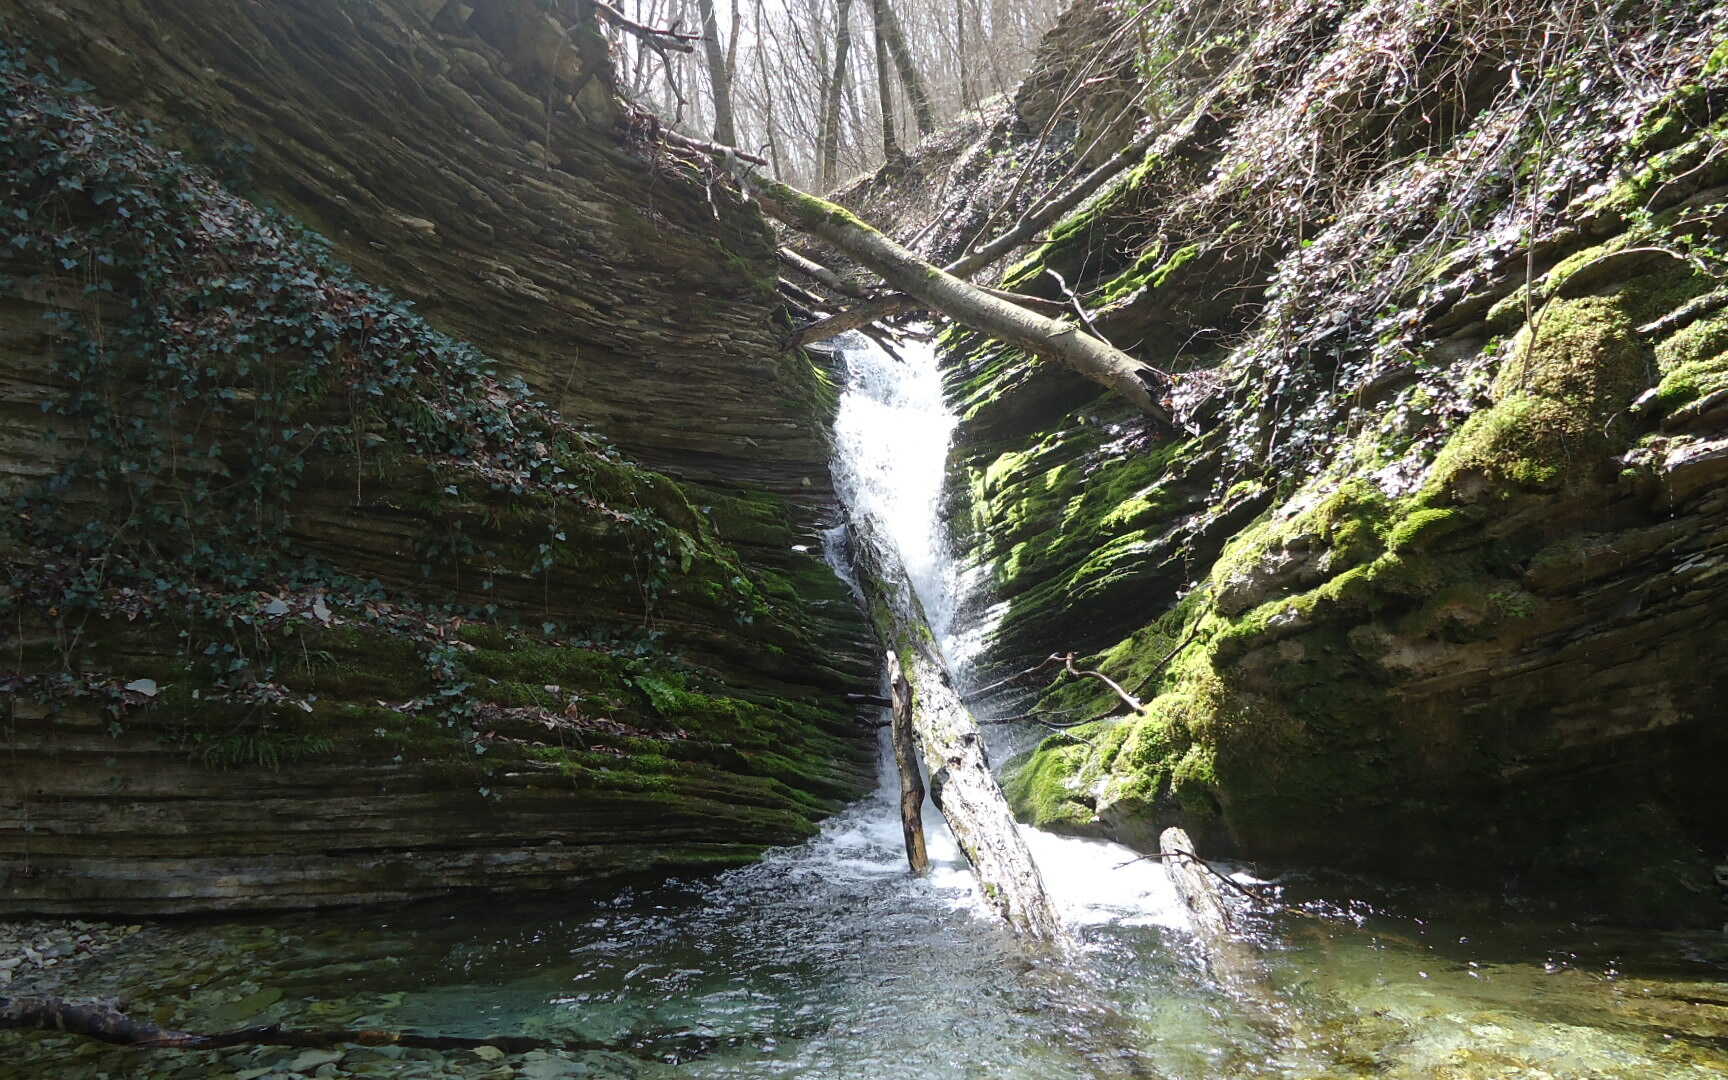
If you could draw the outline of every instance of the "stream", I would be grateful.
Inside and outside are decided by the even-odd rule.
[[[985,914],[963,860],[933,811],[925,812],[933,873],[916,880],[905,871],[893,762],[885,750],[878,791],[828,822],[818,837],[737,871],[559,898],[149,924],[88,959],[61,993],[131,995],[165,1025],[201,1031],[255,1023],[375,1027],[478,1036],[507,1033],[632,1044],[634,1053],[246,1049],[196,1054],[126,1051],[66,1037],[0,1036],[0,1078],[391,1076],[965,1080],[1143,1076],[1175,1078],[1698,1078],[1728,1074],[1728,953],[1723,936],[1614,932],[1550,921],[1496,898],[1289,877],[1274,882],[1299,913],[1242,915],[1264,956],[1276,1006],[1242,1000],[1209,978],[1190,944],[1183,910],[1158,865],[1119,845],[1024,831],[1078,944],[1064,961],[1033,961]],[[836,477],[853,512],[872,515],[895,540],[962,680],[979,627],[957,632],[955,614],[966,588],[940,534],[938,508],[953,417],[944,408],[932,348],[910,343],[901,363],[859,338],[844,352],[850,376],[836,423]],[[1030,737],[992,728],[997,763]]]

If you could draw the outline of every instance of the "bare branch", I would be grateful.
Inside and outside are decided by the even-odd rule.
[[[620,11],[601,0],[593,0],[594,9],[616,27],[643,40],[657,50],[668,50],[689,53],[694,52],[694,46],[688,42],[703,40],[703,35],[651,28],[629,18]]]

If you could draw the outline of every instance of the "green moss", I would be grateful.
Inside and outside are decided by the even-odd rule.
[[[1188,244],[1166,255],[1161,242],[1141,255],[1130,268],[1102,286],[1103,298],[1106,302],[1117,300],[1142,288],[1163,288],[1170,278],[1200,255],[1201,247],[1197,244]]]
[[[290,674],[296,686],[320,695],[352,700],[386,699],[401,702],[428,692],[432,685],[422,657],[420,645],[414,640],[370,628],[341,627],[301,632],[302,650],[285,649]]]
[[[1657,389],[1659,402],[1665,412],[1669,412],[1695,399],[1728,386],[1728,315],[1719,314],[1698,321],[1674,334],[1656,347],[1656,360],[1662,376]]]
[[[1728,73],[1728,38],[1716,45],[1704,64],[1703,73],[1706,77],[1713,77]]]
[[[1518,490],[1547,490],[1588,475],[1611,443],[1624,437],[1623,418],[1626,407],[1650,378],[1650,362],[1619,297],[1593,296],[1547,303],[1534,327],[1520,331],[1492,386],[1495,404],[1471,416],[1442,449],[1432,468],[1423,499],[1430,504],[1504,498]]]
[[[1181,690],[1160,695],[1126,725],[1117,750],[1109,756],[1102,798],[1108,800],[1113,813],[1151,816],[1169,824],[1171,812],[1180,810],[1185,820],[1212,817],[1216,811],[1217,781],[1213,730],[1218,720],[1222,684],[1210,674],[1196,673]]]
[[[1083,457],[1052,465],[1051,458],[1089,449],[1095,436],[1088,434],[1064,440],[1060,448],[1046,446],[1021,454],[1004,454],[991,463],[978,487],[973,527],[998,559],[995,569],[999,595],[1009,599],[1035,586],[1057,581],[1070,593],[1097,586],[1133,569],[1152,538],[1161,532],[1170,507],[1162,485],[1170,462],[1185,451],[1185,444],[1169,443],[1150,453],[1095,462]]]
[[[1426,507],[1415,510],[1404,516],[1387,532],[1386,545],[1389,552],[1400,553],[1425,550],[1446,537],[1466,527],[1474,520],[1472,516],[1457,508]]]
[[[1017,817],[1040,828],[1058,831],[1072,831],[1094,824],[1095,820],[1089,795],[1079,787],[1079,775],[1091,756],[1091,747],[1075,739],[1084,737],[1084,730],[1075,730],[1074,737],[1058,736],[1047,739],[1037,748],[1009,765],[1003,790]]]

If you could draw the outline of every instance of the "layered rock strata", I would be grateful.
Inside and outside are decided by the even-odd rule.
[[[17,514],[0,535],[6,561],[0,911],[159,913],[409,899],[458,891],[553,890],[616,875],[733,864],[797,838],[867,785],[874,755],[842,696],[874,678],[863,626],[848,592],[820,560],[820,528],[832,515],[824,433],[834,394],[827,374],[781,346],[770,235],[755,211],[632,127],[586,4],[555,14],[534,3],[38,3],[3,4],[7,232],[0,298],[0,477]]]

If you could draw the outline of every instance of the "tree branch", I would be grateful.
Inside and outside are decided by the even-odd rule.
[[[1142,708],[1142,703],[1136,698],[1129,694],[1116,682],[1098,671],[1077,669],[1075,662],[1075,654],[1071,652],[1058,658],[1064,663],[1066,671],[1073,675],[1095,678],[1110,688],[1127,706],[1132,711],[1137,711]]]
[[[648,1046],[639,1039],[618,1043],[577,1040],[552,1040],[523,1036],[497,1036],[485,1038],[422,1035],[406,1032],[363,1029],[288,1029],[273,1025],[206,1034],[168,1030],[127,1015],[113,998],[77,1003],[54,997],[16,998],[0,997],[0,1029],[30,1029],[58,1031],[81,1035],[106,1043],[150,1049],[205,1050],[236,1046],[281,1046],[323,1048],[339,1045],[382,1046],[388,1045],[435,1050],[474,1049],[490,1046],[509,1054],[541,1049],[617,1052],[660,1063],[666,1060],[666,1049]],[[694,1045],[679,1055],[692,1058],[707,1048]]]
[[[1039,232],[1054,223],[1130,165],[1140,161],[1158,138],[1161,130],[1154,128],[1143,134],[1074,184],[1049,195],[1031,208],[1010,228],[979,248],[949,263],[945,270],[957,277],[966,278],[1033,240]]]
[[[871,293],[848,282],[833,270],[805,257],[790,248],[783,246],[776,249],[776,256],[789,267],[842,295],[861,300],[871,299]]]
[[[600,0],[592,0],[595,10],[607,20],[620,29],[641,39],[657,50],[669,50],[688,53],[694,52],[694,46],[688,43],[703,40],[703,35],[649,27],[629,18],[619,10]]]
[[[681,147],[699,152],[725,162],[733,159],[765,167],[769,165],[767,159],[759,155],[716,143],[684,135],[663,126],[659,132],[665,140]]]
[[[793,346],[801,346],[827,340],[884,318],[923,309],[925,305],[902,293],[892,293],[831,315],[794,333],[788,343]]]

